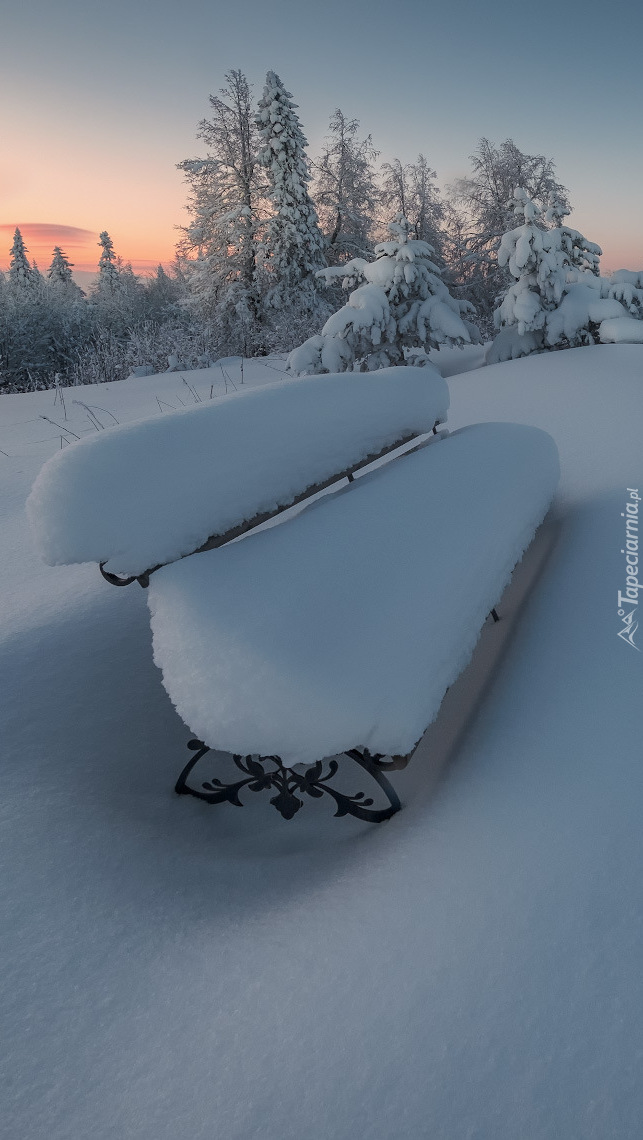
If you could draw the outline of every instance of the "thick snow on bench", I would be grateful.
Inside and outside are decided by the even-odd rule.
[[[193,551],[211,535],[222,533],[260,513],[288,504],[309,486],[325,480],[408,435],[428,432],[447,415],[448,387],[434,367],[421,368],[391,368],[368,374],[329,375],[282,381],[148,420],[109,429],[70,445],[46,463],[36,481],[26,506],[40,552],[48,564],[103,561],[113,573],[135,574]]]
[[[317,502],[294,519],[229,545],[162,568],[152,578],[149,593],[155,659],[169,694],[183,720],[206,744],[229,752],[278,754],[285,764],[309,763],[359,745],[384,754],[407,754],[437,714],[444,692],[467,664],[482,625],[547,511],[559,478],[558,454],[551,436],[536,428],[512,424],[481,424],[461,430],[356,481],[350,488]]]

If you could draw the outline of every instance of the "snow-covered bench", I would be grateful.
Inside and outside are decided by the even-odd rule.
[[[434,368],[390,368],[370,374],[335,375],[284,381],[245,391],[166,415],[93,434],[57,454],[42,468],[26,506],[41,554],[50,565],[97,561],[113,584],[128,584],[137,577],[146,586],[148,573],[163,564],[192,553],[223,544],[362,467],[413,438],[436,429],[446,418],[450,396],[445,382]]]
[[[403,369],[288,381],[158,419],[109,430],[71,446],[44,465],[27,506],[43,556],[52,563],[92,560],[107,564],[105,573],[148,582],[155,662],[178,713],[198,736],[176,789],[209,801],[240,804],[240,790],[275,789],[271,802],[289,819],[301,805],[303,795],[334,797],[338,813],[369,820],[387,819],[401,804],[383,771],[402,766],[438,710],[444,694],[468,661],[480,631],[547,510],[558,480],[558,458],[552,438],[538,429],[514,424],[480,424],[465,428],[369,472],[287,520],[222,545],[243,530],[397,444],[431,432],[447,413],[447,387],[434,369]],[[329,783],[344,752],[376,778],[390,805],[378,810],[360,793],[348,796]],[[196,788],[186,782],[196,762],[212,748],[233,754],[242,777],[229,784],[214,779]]]

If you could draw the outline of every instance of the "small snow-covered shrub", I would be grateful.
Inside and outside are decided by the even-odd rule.
[[[606,288],[604,279],[594,278],[597,286],[593,287],[583,280],[569,285],[560,303],[554,311],[548,314],[546,332],[546,347],[574,347],[596,343],[599,338],[599,328],[602,322],[610,318],[621,318],[627,316],[623,306],[615,299],[605,296]]]
[[[467,302],[453,299],[441,278],[440,271],[431,259],[434,250],[426,242],[409,239],[410,226],[404,215],[398,215],[388,227],[394,238],[375,246],[375,261],[356,258],[342,266],[324,269],[316,275],[329,283],[341,277],[344,290],[351,290],[347,304],[329,318],[319,335],[313,336],[290,354],[288,363],[291,371],[301,373],[337,372],[351,369],[363,371],[415,362],[431,348],[479,342],[479,334],[474,324],[463,320],[462,313],[473,313],[473,307]]]
[[[631,317],[615,317],[615,318],[603,320],[600,326],[599,335],[602,343],[643,343],[643,320],[638,320]]]
[[[631,319],[643,320],[643,271],[618,270],[614,272],[609,280],[609,296],[622,303]],[[636,342],[640,342],[640,330],[632,328],[626,329],[624,325],[620,335],[630,334],[635,338]],[[604,338],[601,331],[601,340]]]

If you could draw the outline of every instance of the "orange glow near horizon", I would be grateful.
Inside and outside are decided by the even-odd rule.
[[[51,262],[54,245],[60,246],[78,273],[96,273],[100,253],[98,240],[99,232],[64,224],[23,222],[0,223],[0,271],[9,267],[9,255],[16,226],[20,229],[31,262],[36,262],[41,272],[45,273]],[[159,240],[147,235],[133,234],[128,229],[108,230],[113,240],[116,254],[126,263],[131,263],[134,272],[144,276],[154,272],[160,262],[166,269],[174,260],[177,232],[173,227],[163,226],[163,238]],[[601,267],[605,275],[622,268],[639,270],[643,261],[639,250],[616,238],[609,245],[601,243],[604,250]]]
[[[15,225],[21,229],[31,262],[35,259],[42,273],[51,263],[53,246],[59,244],[81,275],[95,274],[99,258],[98,233],[108,230],[116,253],[139,274],[153,274],[159,262],[166,267],[173,262],[180,226],[186,224],[187,187],[182,173],[176,167],[177,158],[196,150],[190,118],[182,134],[149,135],[144,149],[135,137],[121,133],[122,119],[104,126],[98,139],[81,117],[69,119],[63,151],[57,135],[40,124],[36,131],[32,115],[21,131],[18,119],[8,125],[6,144],[0,154],[0,179],[3,185],[3,203],[0,218],[0,269],[7,269]],[[579,186],[569,185],[575,209],[568,222],[603,248],[602,273],[622,268],[643,269],[643,236],[624,222],[635,208],[624,199],[618,215],[612,207],[613,193],[611,186],[585,181],[581,171]],[[467,171],[450,163],[442,172],[442,189]],[[104,149],[107,145],[113,156],[105,163]]]
[[[138,273],[152,273],[160,262],[166,266],[173,262],[179,233],[176,227],[185,224],[186,192],[182,174],[173,167],[172,159],[156,148],[130,153],[131,144],[123,146],[118,158],[105,165],[97,151],[95,142],[73,136],[66,139],[67,147],[63,154],[58,140],[44,133],[27,149],[17,130],[0,157],[0,177],[4,189],[0,227],[0,269],[8,268],[14,229],[19,226],[32,263],[34,259],[42,273],[50,266],[54,245],[60,245],[78,273],[96,273],[100,252],[97,235],[106,229],[113,241],[115,252]]]
[[[19,221],[0,224],[0,269],[6,270],[9,265],[11,247],[16,227],[20,229],[30,262],[36,262],[41,272],[45,273],[52,260],[54,246],[59,245],[77,272],[96,272],[100,254],[99,243],[99,233],[64,224],[23,222]],[[132,235],[129,240],[120,241],[120,232],[109,231],[117,254],[125,263],[131,263],[135,273],[144,274],[153,272],[160,261],[166,268],[174,259],[175,248],[172,241],[143,242],[136,236]]]
[[[118,201],[112,201],[110,210],[105,202],[95,202],[90,222],[84,200],[77,224],[26,221],[20,220],[42,208],[41,195],[22,194],[20,204],[16,199],[9,205],[14,207],[13,220],[0,223],[0,270],[7,270],[15,227],[20,229],[31,262],[35,261],[44,274],[51,262],[54,245],[59,245],[72,263],[75,272],[83,275],[96,273],[100,253],[98,237],[100,230],[107,229],[113,241],[116,254],[126,263],[131,263],[134,272],[143,276],[153,274],[160,262],[166,268],[174,261],[179,225],[185,224],[184,187],[179,182],[165,189],[165,194],[158,194],[148,210],[143,209],[142,199],[133,194]],[[604,249],[600,267],[604,276],[620,268],[639,270],[643,267],[643,243],[640,238],[625,237],[620,226],[612,217],[601,223],[594,210],[585,209],[575,218],[573,214],[567,221]],[[66,201],[63,216],[70,216],[70,193],[67,185]],[[101,219],[94,229],[96,215]]]

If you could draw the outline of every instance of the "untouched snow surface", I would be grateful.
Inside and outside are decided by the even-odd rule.
[[[11,1140],[413,1140],[639,1140],[643,1114],[641,1025],[643,1013],[642,653],[618,638],[617,592],[624,587],[623,522],[628,487],[642,488],[643,346],[604,345],[531,357],[451,377],[450,426],[500,420],[529,422],[553,434],[561,456],[561,484],[555,507],[558,537],[473,719],[463,726],[439,784],[433,767],[443,722],[439,717],[408,769],[391,777],[408,806],[379,828],[332,816],[328,801],[311,801],[287,824],[258,793],[243,810],[173,797],[172,785],[186,758],[186,729],[172,708],[153,663],[145,591],[113,589],[92,566],[44,567],[31,544],[23,506],[37,469],[60,443],[60,428],[94,431],[76,398],[125,422],[191,398],[177,373],[67,392],[67,421],[53,392],[0,397],[3,618],[0,664],[2,700],[2,1127]],[[273,380],[278,361],[248,363],[247,381]],[[503,621],[484,627],[481,649],[503,635]],[[188,377],[207,399],[213,370]],[[367,786],[348,766],[348,790]],[[205,757],[203,779],[216,771]]]
[[[548,509],[558,481],[558,458],[551,436],[524,425],[486,424],[465,428],[358,479],[346,492],[326,497],[295,518],[219,550],[209,551],[163,568],[152,577],[149,593],[155,662],[162,669],[165,687],[187,725],[209,746],[233,753],[278,754],[286,765],[309,763],[361,745],[384,755],[409,753],[437,714],[443,695],[468,662],[481,628]]]
[[[229,396],[135,423],[112,427],[79,440],[58,453],[44,466],[35,483],[27,507],[42,556],[50,565],[103,560],[112,573],[135,574],[190,553],[208,539],[260,514],[291,503],[299,493],[409,435],[426,433],[447,417],[448,387],[432,365],[425,368],[394,368],[366,375],[356,374],[281,380],[259,390],[248,387]]]

